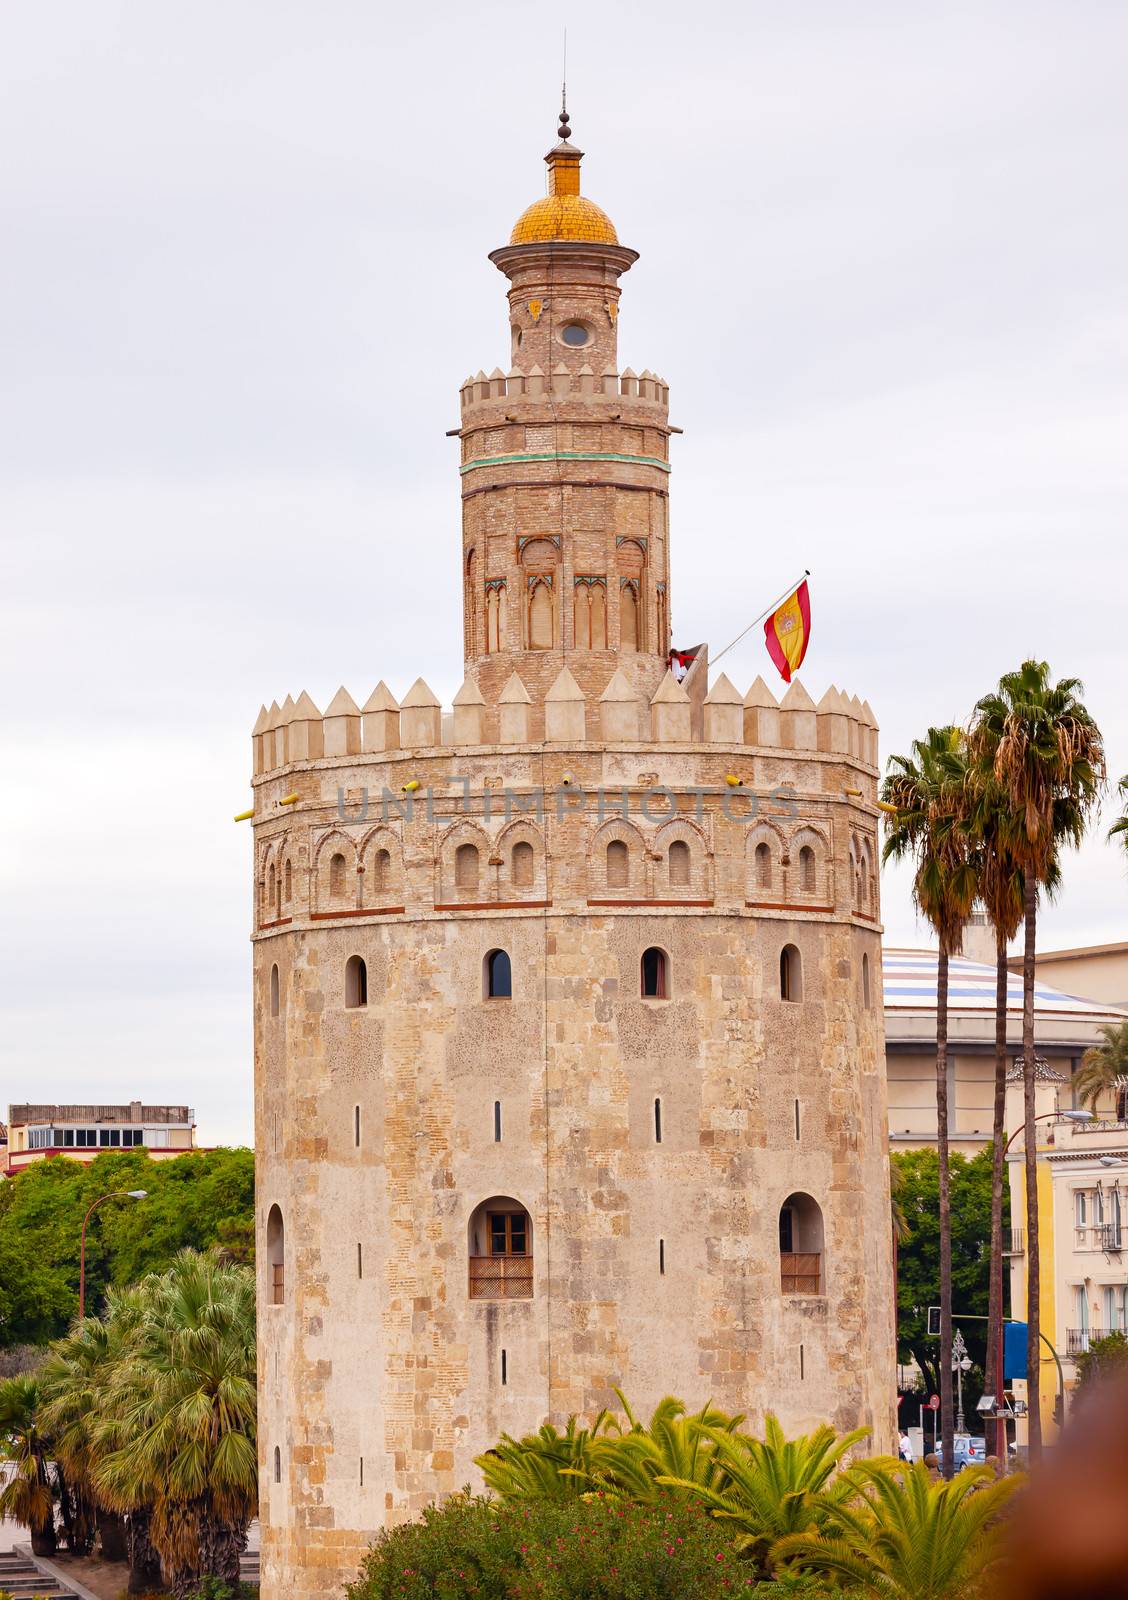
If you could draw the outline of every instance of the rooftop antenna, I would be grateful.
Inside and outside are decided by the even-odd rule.
[[[559,122],[558,135],[561,140],[567,141],[571,135],[566,104],[567,36],[566,25],[563,30],[562,86],[562,102]]]

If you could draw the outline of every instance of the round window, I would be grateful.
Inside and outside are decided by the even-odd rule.
[[[568,323],[563,328],[561,334],[564,343],[573,347],[578,347],[588,344],[590,335],[587,328],[582,323]]]

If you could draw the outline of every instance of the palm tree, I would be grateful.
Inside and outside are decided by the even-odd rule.
[[[172,1592],[183,1596],[209,1576],[236,1585],[248,1526],[256,1511],[258,1482],[255,1411],[255,1293],[253,1275],[247,1268],[221,1264],[214,1258],[183,1250],[167,1273],[147,1277],[138,1288],[143,1310],[131,1351],[116,1365],[93,1436],[102,1451],[91,1475],[99,1499],[113,1510],[128,1513],[151,1508],[148,1532]]]
[[[923,1463],[895,1472],[867,1462],[843,1474],[861,1493],[832,1506],[822,1529],[792,1534],[772,1546],[772,1563],[827,1577],[839,1589],[880,1600],[951,1600],[952,1596],[978,1594],[983,1580],[996,1571],[1004,1555],[992,1524],[1020,1480],[1013,1477],[996,1481],[990,1467],[966,1468],[953,1482],[935,1481]]]
[[[987,1391],[1000,1395],[1005,1377],[996,1370],[1003,1314],[1002,1292],[1002,1222],[1004,1202],[1004,1168],[1007,1049],[1008,946],[1016,935],[1023,918],[1023,874],[1010,848],[1012,814],[991,770],[980,767],[973,771],[970,789],[972,831],[978,847],[979,897],[996,938],[995,1063],[993,1110],[990,1268],[986,1371]]]
[[[1111,1094],[1116,1102],[1116,1115],[1123,1118],[1125,1097],[1128,1092],[1128,1022],[1118,1024],[1104,1024],[1098,1030],[1104,1038],[1104,1044],[1092,1046],[1084,1052],[1080,1066],[1073,1080],[1073,1086],[1082,1104],[1094,1110],[1102,1094]]]
[[[14,1464],[14,1472],[0,1493],[0,1517],[8,1517],[30,1529],[33,1553],[48,1557],[55,1551],[57,1542],[54,1517],[55,1493],[49,1466],[50,1443],[41,1430],[38,1417],[39,1391],[35,1378],[20,1376],[0,1382],[0,1457]]]
[[[1084,686],[1071,677],[1052,683],[1048,663],[1028,659],[1017,671],[1002,676],[996,691],[977,702],[970,741],[979,765],[992,773],[1010,813],[1006,826],[1007,845],[1023,876],[1025,936],[1023,966],[1024,1143],[1027,1210],[1027,1282],[1029,1450],[1034,1459],[1041,1451],[1040,1382],[1040,1267],[1036,1182],[1034,993],[1038,888],[1052,876],[1061,846],[1079,844],[1106,776],[1102,734],[1079,697]]]
[[[498,1444],[476,1460],[488,1489],[504,1499],[573,1500],[592,1490],[597,1483],[592,1450],[608,1414],[602,1410],[591,1429],[579,1427],[576,1416],[569,1417],[563,1433],[550,1423],[543,1424],[536,1434],[525,1435],[520,1440],[504,1433]]]
[[[1128,850],[1128,809],[1110,827],[1108,835],[1110,839],[1118,839]],[[1124,775],[1117,783],[1117,789],[1122,801],[1128,802],[1128,775]]]
[[[658,1485],[690,1491],[715,1518],[734,1524],[737,1550],[763,1575],[772,1571],[775,1544],[785,1537],[818,1528],[831,1506],[855,1491],[848,1474],[844,1474],[831,1486],[830,1479],[846,1453],[868,1435],[863,1427],[840,1437],[825,1423],[808,1435],[788,1441],[774,1413],[766,1414],[764,1440],[709,1427],[701,1428],[713,1441],[719,1465],[723,1467],[728,1480],[719,1486],[673,1476],[658,1476]],[[876,1464],[887,1469],[896,1465],[892,1458],[876,1458]]]
[[[719,1434],[735,1435],[744,1419],[743,1414],[727,1415],[708,1403],[695,1413],[687,1415],[685,1403],[671,1396],[660,1401],[647,1424],[639,1423],[621,1391],[616,1390],[630,1426],[624,1430],[615,1417],[608,1420],[604,1436],[597,1441],[593,1451],[593,1464],[599,1481],[613,1485],[615,1492],[633,1501],[647,1503],[660,1499],[672,1481],[692,1486],[692,1493],[723,1490],[730,1481],[715,1440]]]
[[[947,1023],[950,954],[960,948],[962,933],[978,893],[976,860],[968,826],[969,759],[965,737],[957,727],[929,728],[926,740],[913,742],[912,756],[892,756],[881,794],[888,817],[882,860],[913,858],[916,866],[912,889],[915,903],[937,933],[936,1090],[939,1169],[941,1433],[945,1474],[952,1474],[954,1458],[954,1429],[952,1369],[951,1245]]]

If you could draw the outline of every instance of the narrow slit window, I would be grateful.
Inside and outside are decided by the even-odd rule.
[[[666,999],[668,992],[666,954],[655,946],[644,951],[641,962],[641,993],[643,998]]]
[[[357,1273],[358,1279],[363,1279],[363,1265],[362,1242],[357,1242]]]
[[[279,971],[277,963],[272,965],[270,976],[270,1015],[276,1018],[279,1014]]]
[[[655,1098],[654,1103],[654,1135],[656,1144],[661,1144],[663,1135],[662,1124],[662,1103],[660,1098]]]
[[[659,1271],[660,1275],[665,1275],[666,1266],[665,1261],[665,1243],[664,1238],[659,1238]]]
[[[359,1459],[359,1483],[360,1487],[364,1487],[364,1459],[362,1455]]]
[[[863,1004],[866,1009],[871,1008],[871,989],[869,955],[863,952],[862,963],[862,978]]]
[[[795,1138],[798,1143],[801,1137],[800,1106],[799,1100],[795,1098],[794,1105],[794,1116]]]
[[[804,1345],[800,1342],[799,1349],[799,1372],[800,1380],[803,1381],[805,1377],[805,1354]]]
[[[355,1147],[359,1148],[361,1143],[361,1107],[358,1105],[354,1107],[354,1139]]]
[[[273,1463],[274,1483],[281,1483],[281,1468],[280,1447],[275,1445],[273,1455]]]
[[[503,1386],[507,1385],[508,1377],[508,1371],[507,1352],[505,1348],[501,1349],[501,1383]]]
[[[495,1142],[501,1142],[502,1138],[502,1113],[500,1101],[494,1101],[494,1108],[493,1122],[494,1128],[494,1138]]]

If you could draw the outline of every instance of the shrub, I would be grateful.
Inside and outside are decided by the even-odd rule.
[[[798,1589],[759,1586],[750,1568],[735,1556],[730,1535],[695,1504],[673,1500],[640,1506],[598,1494],[581,1501],[501,1503],[466,1494],[424,1512],[422,1521],[382,1532],[371,1548],[358,1581],[347,1589],[349,1600],[593,1600],[730,1600],[739,1595],[766,1596],[816,1590],[809,1583]]]

